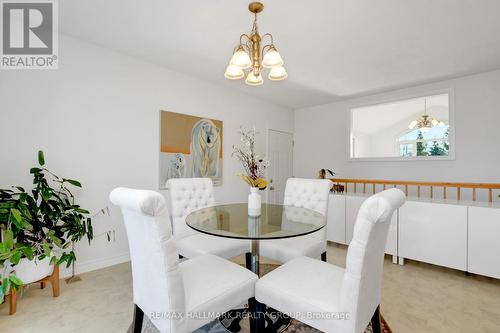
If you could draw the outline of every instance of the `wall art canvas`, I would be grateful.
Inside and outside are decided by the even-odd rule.
[[[212,179],[215,185],[222,185],[222,158],[223,122],[219,120],[204,118],[166,111],[160,111],[160,146],[159,185],[160,189],[166,188],[166,183],[168,179],[173,178],[196,177],[207,177]]]

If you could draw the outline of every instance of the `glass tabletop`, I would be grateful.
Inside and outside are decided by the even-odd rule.
[[[195,230],[203,233],[216,236],[240,239],[277,239],[295,237],[309,234],[319,230],[326,225],[326,217],[319,213],[310,209],[290,206],[266,204],[262,204],[261,215],[257,217],[248,216],[248,208],[247,203],[236,204],[218,205],[204,208],[191,212],[186,218],[186,224]]]

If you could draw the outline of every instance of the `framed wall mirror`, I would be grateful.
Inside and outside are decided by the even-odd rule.
[[[454,124],[452,91],[442,92],[395,100],[387,102],[356,107],[351,109],[350,119],[351,123],[349,136],[350,150],[349,160],[427,160],[454,159],[455,144],[454,139]]]

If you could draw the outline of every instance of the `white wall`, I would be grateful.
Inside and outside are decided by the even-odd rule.
[[[339,177],[354,178],[409,180],[483,182],[500,182],[500,129],[500,71],[485,73],[396,91],[323,105],[295,110],[295,131],[294,172],[297,177],[314,177],[318,169],[327,167],[336,171]],[[348,143],[349,111],[352,107],[372,103],[377,103],[396,98],[436,91],[446,88],[453,88],[455,97],[456,147],[456,159],[449,161],[351,162],[347,160],[349,148]]]
[[[216,197],[219,202],[245,201],[249,188],[234,174],[239,171],[239,164],[230,156],[232,144],[240,142],[237,132],[240,125],[255,126],[261,132],[259,150],[265,153],[267,128],[293,132],[293,115],[291,111],[221,87],[62,35],[60,42],[60,69],[52,71],[0,71],[0,149],[1,161],[0,188],[16,184],[30,186],[29,168],[36,163],[37,149],[44,149],[48,167],[59,175],[80,180],[83,185],[83,191],[75,191],[82,206],[94,212],[109,204],[112,216],[95,218],[94,225],[96,235],[112,228],[116,230],[116,242],[107,243],[104,236],[96,238],[89,248],[83,241],[77,248],[77,270],[84,271],[128,260],[128,246],[120,212],[109,203],[108,194],[116,186],[157,189],[159,136],[159,109],[223,120],[224,130],[223,186],[216,188]]]

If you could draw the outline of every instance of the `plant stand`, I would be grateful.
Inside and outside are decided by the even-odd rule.
[[[51,275],[29,284],[40,283],[41,289],[45,289],[47,282],[51,282],[53,297],[57,297],[60,295],[59,272],[59,265],[54,265],[53,273]],[[16,313],[17,309],[17,294],[18,292],[11,288],[9,296],[9,314],[12,315]],[[20,290],[27,285],[23,285],[18,289]]]

